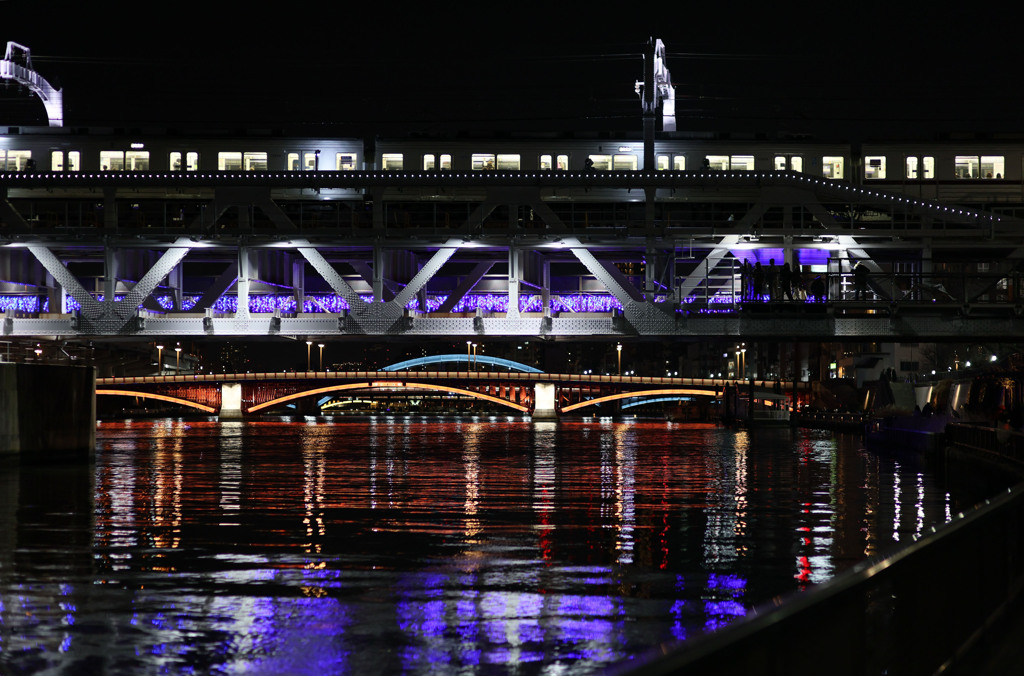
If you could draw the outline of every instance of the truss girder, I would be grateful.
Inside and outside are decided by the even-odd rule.
[[[404,288],[396,294],[395,298],[390,302],[403,310],[413,298],[441,268],[460,247],[455,240],[449,240],[442,248],[438,249],[430,259]]]
[[[715,269],[724,258],[731,253],[732,249],[738,244],[739,239],[738,235],[728,235],[721,238],[716,246],[710,250],[703,260],[704,268],[707,273]],[[702,266],[698,265],[695,273],[686,278],[679,287],[679,301],[683,302],[693,293],[704,278],[698,272]]]
[[[142,303],[184,258],[188,254],[192,247],[188,239],[183,238],[167,249],[154,265],[125,295],[123,299],[115,304],[114,313],[123,323],[131,316],[135,314]]]
[[[92,318],[97,318],[103,314],[103,305],[91,295],[49,248],[40,244],[28,244],[27,248],[53,278],[79,305],[83,315]]]
[[[487,273],[494,265],[496,261],[485,261],[479,263],[464,277],[454,291],[450,293],[446,299],[440,306],[437,311],[441,313],[449,313],[455,308],[458,303]]]

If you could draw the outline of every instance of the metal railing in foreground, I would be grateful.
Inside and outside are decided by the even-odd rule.
[[[862,674],[912,675],[931,674],[944,667],[955,667],[986,626],[1013,602],[1024,581],[1024,483],[984,502],[886,558],[867,561],[821,585],[755,609],[742,620],[722,630],[682,644],[666,646],[632,662],[612,669],[612,674],[745,674],[782,675],[827,673],[831,675]]]

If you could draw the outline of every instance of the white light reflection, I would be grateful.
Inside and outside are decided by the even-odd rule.
[[[313,541],[326,535],[326,529],[324,515],[326,468],[322,436],[322,426],[302,429],[303,487],[303,502],[304,508],[303,523],[308,541],[305,545],[307,554],[321,554],[322,543]]]
[[[924,529],[925,519],[925,499],[924,478],[923,473],[917,473],[917,496],[916,511],[917,517],[914,534],[915,538],[919,537]]]
[[[240,507],[242,471],[241,455],[242,445],[243,423],[238,421],[229,422],[225,421],[220,423],[219,428],[220,439],[219,444],[221,451],[219,466],[219,484],[220,494],[219,505],[222,511],[224,520],[218,525],[227,526],[237,526],[241,524],[238,520]]]
[[[894,542],[900,542],[900,537],[899,528],[902,514],[901,491],[900,466],[898,462],[895,462],[893,472],[893,502],[894,510],[892,538]]]
[[[464,529],[464,534],[467,540],[466,544],[481,544],[476,538],[482,532],[482,526],[478,517],[480,484],[480,460],[481,426],[473,425],[463,436],[463,462],[465,474],[465,491],[464,512],[465,516]]]
[[[612,432],[616,455],[617,477],[615,491],[615,515],[619,525],[616,540],[616,549],[619,553],[617,562],[623,565],[633,563],[633,557],[636,520],[635,493],[636,451],[634,433],[630,426],[622,424],[616,424]]]

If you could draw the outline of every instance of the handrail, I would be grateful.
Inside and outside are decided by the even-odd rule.
[[[931,674],[942,668],[961,664],[981,629],[1010,605],[1024,585],[1024,483],[993,497],[942,526],[934,527],[918,540],[884,558],[868,560],[814,588],[758,607],[734,625],[679,645],[664,645],[642,658],[612,669],[611,674],[670,674],[747,673],[788,675],[797,673],[862,674]]]

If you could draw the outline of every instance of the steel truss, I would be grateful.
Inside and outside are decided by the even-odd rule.
[[[481,172],[457,173],[327,172],[120,174],[0,174],[0,278],[8,296],[35,297],[56,311],[6,310],[2,332],[15,336],[117,336],[153,339],[163,336],[498,336],[567,337],[614,336],[919,337],[1018,336],[1022,330],[1017,275],[1024,222],[980,209],[949,205],[790,172]],[[818,250],[827,258],[833,286],[829,304],[751,302],[740,287],[739,266],[745,254],[763,249],[778,250],[779,262],[796,262],[795,251]],[[873,302],[849,304],[842,292],[857,261],[870,270]],[[597,311],[552,311],[552,299],[558,295],[608,299],[612,307]],[[483,294],[502,300],[503,309],[455,312],[463,298]],[[347,309],[304,313],[306,301],[317,293],[340,297]],[[295,310],[249,311],[252,297],[289,296]],[[217,310],[216,301],[226,294],[238,298],[235,312]],[[520,310],[526,294],[540,298],[538,311]],[[947,297],[928,297],[921,288],[941,288]],[[68,296],[79,309],[65,313]]]

